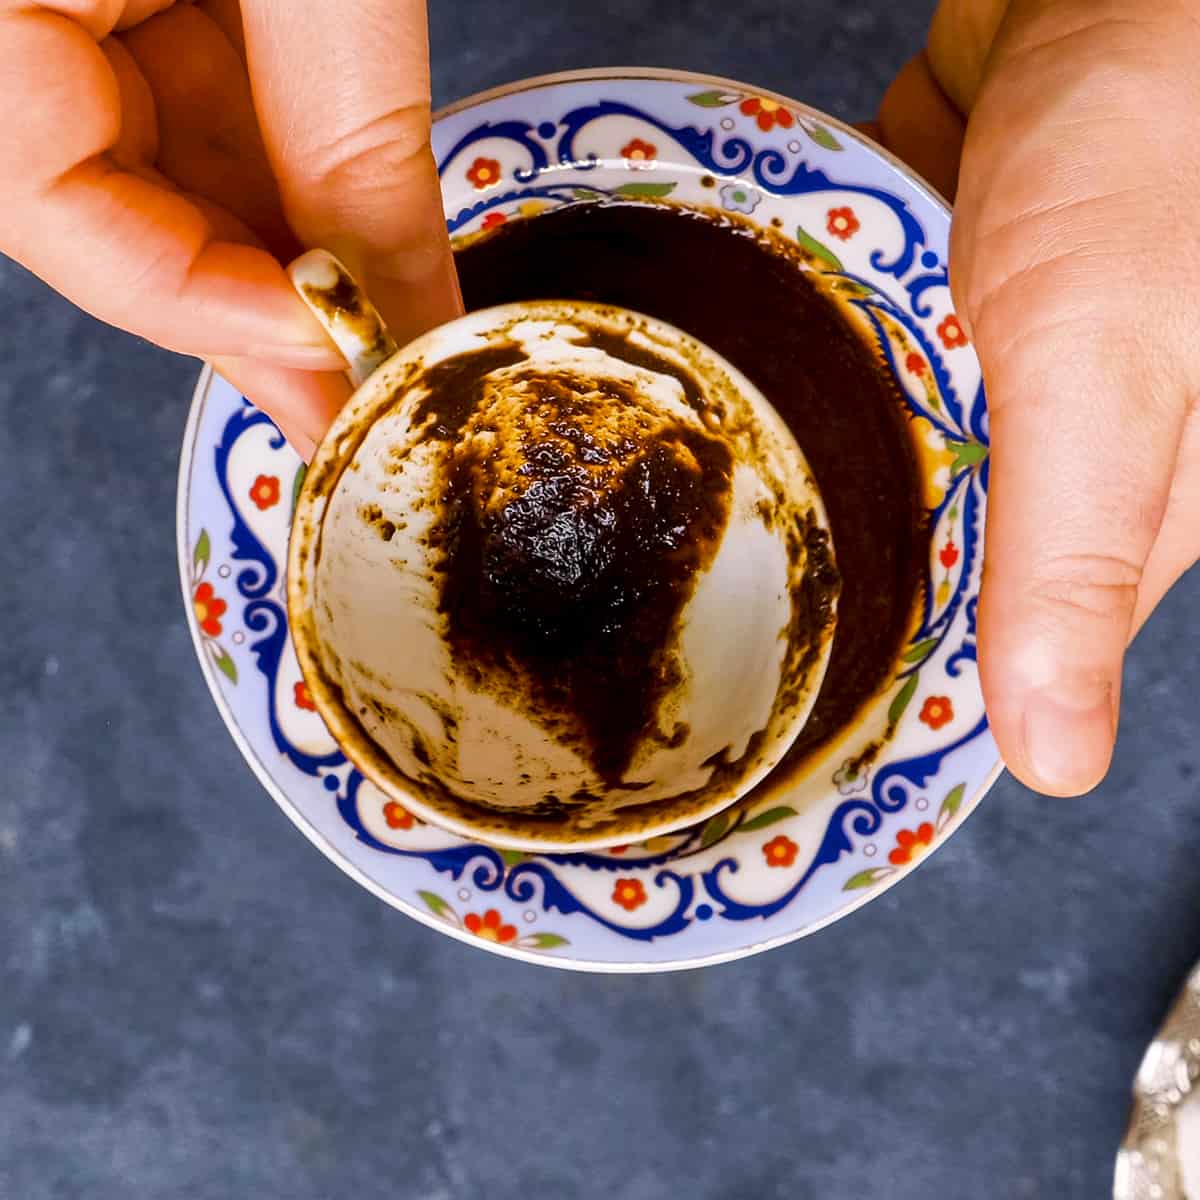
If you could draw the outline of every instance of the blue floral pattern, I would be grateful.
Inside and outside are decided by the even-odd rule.
[[[762,194],[755,189],[736,181],[723,184],[719,190],[722,206],[725,210],[748,215],[754,212],[762,198]]]
[[[244,481],[263,473],[299,481],[298,464],[269,420],[215,378],[202,383],[193,411],[181,478],[180,547],[189,585],[197,532],[207,530],[209,554],[232,582],[229,618],[239,621],[245,642],[229,652],[242,666],[242,684],[233,690],[225,672],[205,671],[223,714],[256,772],[318,844],[380,894],[424,921],[469,938],[457,911],[487,910],[491,949],[604,969],[649,969],[746,953],[824,924],[903,869],[869,863],[931,791],[956,798],[937,825],[939,833],[958,823],[987,787],[997,767],[976,674],[976,609],[988,480],[987,408],[973,352],[938,335],[952,315],[945,265],[949,217],[940,204],[849,130],[833,133],[795,104],[804,143],[780,123],[768,130],[723,118],[745,95],[730,85],[699,94],[693,81],[596,78],[553,82],[467,106],[438,121],[435,137],[450,229],[459,238],[544,208],[603,196],[646,202],[712,203],[791,233],[896,376],[920,445],[935,546],[917,628],[888,693],[805,780],[755,807],[722,813],[700,828],[607,853],[529,856],[466,841],[417,822],[388,819],[385,799],[348,764],[315,715],[296,703],[302,688],[290,644],[280,576],[286,552],[286,504],[262,514],[249,502]],[[932,690],[955,718],[936,731],[916,715]],[[544,914],[554,914],[553,934],[538,934]],[[621,157],[628,145],[640,147],[636,164]]]

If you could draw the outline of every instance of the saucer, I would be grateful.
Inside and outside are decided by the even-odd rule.
[[[657,971],[731,960],[791,941],[837,920],[899,881],[961,824],[1000,773],[1000,763],[985,717],[976,664],[976,623],[988,478],[988,422],[979,366],[952,308],[947,271],[949,213],[943,201],[890,156],[852,129],[795,102],[722,79],[642,70],[578,73],[519,83],[460,103],[437,117],[433,133],[450,233],[456,239],[557,206],[602,197],[718,206],[797,240],[875,339],[897,383],[917,438],[932,540],[918,623],[890,684],[841,735],[814,756],[795,785],[760,804],[727,810],[694,829],[605,852],[534,855],[497,849],[441,831],[387,799],[346,761],[315,711],[289,639],[283,579],[291,514],[305,469],[268,418],[207,369],[196,388],[182,452],[177,513],[179,563],[192,635],[210,691],[234,740],[263,785],[312,842],[365,888],[434,929],[503,955],[555,966],[601,971]],[[753,304],[755,298],[730,296],[713,303]]]

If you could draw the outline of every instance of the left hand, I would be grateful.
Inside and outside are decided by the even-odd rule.
[[[349,394],[342,358],[295,293],[282,266],[304,247],[327,246],[352,265],[401,343],[458,313],[460,301],[432,149],[425,0],[357,0],[351,5],[299,0],[0,0],[0,165],[0,252],[9,254],[85,310],[167,348],[203,357],[274,418],[298,452],[307,456]]]
[[[992,455],[985,572],[980,613],[980,668],[990,721],[1005,760],[1016,775],[1037,790],[1062,795],[1086,792],[1106,774],[1115,738],[1123,657],[1128,642],[1175,581],[1200,557],[1200,316],[1191,289],[1200,261],[1190,217],[1200,181],[1200,152],[1191,133],[1200,107],[1200,19],[1185,0],[941,0],[925,52],[903,70],[884,100],[877,128],[881,139],[956,202],[952,235],[951,278],[957,313],[974,338],[988,391]]]

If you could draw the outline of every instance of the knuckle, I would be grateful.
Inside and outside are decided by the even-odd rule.
[[[1067,621],[1109,625],[1129,622],[1135,609],[1143,571],[1141,565],[1117,555],[1095,554],[1057,555],[1042,565],[1030,590],[1031,597],[1048,618],[1057,622]]]
[[[1195,43],[1191,23],[1181,27],[1177,14],[1148,8],[1135,16],[1088,5],[1044,5],[1040,12],[1020,25],[1003,41],[995,64],[1001,74],[1022,82],[1042,82],[1050,72],[1068,88],[1076,104],[1126,106],[1128,111],[1139,111],[1163,95],[1188,85],[1172,68],[1180,51]]]
[[[430,152],[431,110],[427,104],[414,104],[396,107],[376,117],[356,123],[317,142],[301,154],[295,166],[298,173],[311,189],[336,194],[347,191],[394,185],[396,178],[414,167]]]
[[[1078,181],[1071,192],[1035,189],[1019,196],[1006,192],[992,192],[978,216],[972,248],[972,269],[964,297],[972,321],[985,319],[1006,329],[1038,329],[1055,320],[1076,326],[1083,335],[1091,328],[1106,340],[1136,337],[1147,327],[1163,328],[1164,317],[1181,307],[1174,295],[1176,272],[1168,260],[1172,252],[1186,260],[1192,255],[1175,236],[1134,218],[1150,204],[1149,190],[1139,183],[1119,187],[1111,180]],[[1110,280],[1132,256],[1144,266],[1128,287],[1115,294]]]

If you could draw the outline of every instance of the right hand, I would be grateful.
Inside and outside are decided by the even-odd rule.
[[[338,353],[292,289],[281,265],[308,246],[331,248],[359,275],[400,343],[459,313],[460,302],[429,136],[432,121],[424,0],[360,0],[346,6],[311,0],[42,0],[0,0],[0,212],[0,248],[92,315],[167,348],[205,358],[274,419],[305,458],[349,394]]]
[[[979,665],[991,728],[1009,768],[1030,786],[1058,796],[1082,793],[1104,777],[1113,751],[1125,647],[1162,598],[1200,554],[1200,321],[1187,284],[1200,260],[1188,220],[1200,168],[1192,131],[1200,93],[1194,68],[1200,40],[1194,4],[1109,0],[940,0],[926,53],[904,69],[885,100],[880,125],[893,148],[946,189],[953,188],[962,152],[949,266],[958,315],[973,331],[988,391],[991,452],[986,561],[979,617]]]

